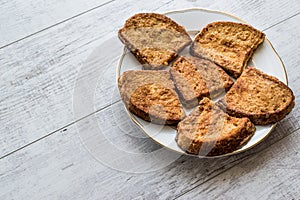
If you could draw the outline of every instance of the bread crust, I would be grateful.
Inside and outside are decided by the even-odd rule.
[[[177,129],[177,134],[176,139],[178,146],[187,152],[192,154],[204,156],[215,156],[230,153],[240,148],[248,142],[255,132],[255,127],[248,118],[237,118],[229,116],[225,113],[209,99],[205,97],[200,102],[199,106],[194,109],[192,113],[178,124]]]
[[[293,108],[295,104],[294,100],[295,98],[293,93],[291,89],[282,82],[275,77],[269,75],[255,68],[251,67],[247,67],[228,92],[223,99],[218,102],[218,105],[229,114],[233,116],[240,117],[248,117],[254,124],[259,125],[266,125],[275,123],[283,119],[286,115],[290,113]]]
[[[169,72],[165,70],[133,70],[124,72],[118,79],[118,84],[120,95],[124,103],[128,110],[141,118],[147,121],[152,122],[158,124],[176,124],[185,117],[185,113],[183,109],[177,94],[173,83],[171,80]]]
[[[180,56],[173,64],[170,70],[173,79],[176,87],[179,92],[180,96],[183,100],[183,103],[188,107],[192,107],[197,105],[199,100],[200,100],[204,97],[214,98],[228,90],[232,86],[233,82],[229,75],[226,74],[226,72],[214,63],[208,60],[200,58],[189,56]]]
[[[142,64],[144,69],[161,69],[167,66],[170,62],[176,58],[178,53],[191,43],[191,39],[184,27],[179,25],[171,19],[163,15],[155,13],[139,13],[126,20],[124,27],[119,30],[118,34],[119,38],[138,60]]]
[[[205,58],[210,60],[221,66],[224,70],[235,78],[239,77],[244,69],[247,65],[248,61],[252,56],[255,50],[264,40],[265,34],[249,25],[240,23],[230,22],[221,22],[214,22],[209,24],[201,30],[199,34],[195,37],[194,41],[191,46],[190,51],[192,55]]]

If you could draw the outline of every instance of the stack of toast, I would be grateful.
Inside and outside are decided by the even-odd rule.
[[[211,156],[220,155],[232,152],[240,148],[248,142],[255,133],[255,125],[262,125],[273,124],[283,119],[294,108],[294,95],[290,88],[276,78],[252,67],[246,67],[248,62],[255,50],[264,40],[265,34],[249,25],[232,22],[214,22],[209,24],[200,31],[192,41],[185,28],[166,16],[154,13],[141,13],[133,16],[126,21],[124,27],[119,30],[119,38],[143,66],[141,70],[133,70],[124,72],[118,79],[118,85],[121,97],[129,111],[145,120],[158,124],[177,125],[177,131],[176,140],[179,147],[190,154]],[[190,56],[179,56],[180,52],[190,44]],[[187,117],[185,113],[184,108],[195,108]],[[213,99],[222,95],[225,94],[214,104]]]

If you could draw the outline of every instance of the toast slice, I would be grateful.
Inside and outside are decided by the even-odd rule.
[[[199,34],[195,37],[194,41],[191,46],[190,50],[191,54],[197,56],[205,58],[210,60],[221,66],[223,69],[235,78],[239,77],[241,74],[248,61],[251,57],[254,51],[264,40],[265,34],[258,30],[248,25],[239,23],[231,22],[213,22],[204,27]]]
[[[191,114],[179,123],[177,127],[177,134],[176,138],[178,146],[187,152],[192,154],[204,156],[216,156],[232,152],[240,148],[248,142],[255,132],[255,127],[248,118],[238,118],[232,117],[225,113],[209,99],[205,97],[200,101],[199,105],[193,110]]]
[[[212,62],[208,60],[189,56],[190,57],[185,57],[181,56],[174,62],[170,70],[173,79],[183,101],[186,105],[188,107],[196,106],[198,104],[198,100],[202,99],[203,97],[207,97],[214,98],[229,89],[233,83],[229,75],[218,66]]]
[[[295,97],[291,89],[283,83],[276,78],[272,76],[268,75],[261,71],[255,68],[247,67],[231,88],[226,94],[224,98],[218,103],[226,112],[233,116],[242,117],[248,117],[254,124],[259,125],[263,125],[272,124],[277,122],[284,118],[288,113],[290,113],[294,106],[294,101]]]
[[[174,59],[175,59],[178,53],[191,43],[191,39],[185,29],[169,18],[163,15],[154,13],[140,13],[133,16],[126,21],[124,27],[118,31],[118,35],[120,39],[139,61],[143,65],[144,69],[160,69],[168,65]]]
[[[185,113],[175,90],[175,87],[171,79],[169,71],[164,70],[133,70],[124,72],[118,79],[118,84],[120,95],[126,107],[133,113],[144,120],[158,124],[176,124],[185,117]]]

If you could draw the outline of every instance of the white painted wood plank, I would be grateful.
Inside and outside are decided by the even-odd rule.
[[[277,137],[277,135],[286,132],[294,132],[292,135],[286,138],[262,152],[255,155],[249,159],[226,172],[207,182],[201,184],[179,199],[187,199],[196,198],[201,199],[205,197],[205,199],[240,199],[299,199],[300,195],[299,190],[299,151],[299,107],[299,97],[300,91],[299,83],[300,59],[299,61],[300,52],[296,49],[300,48],[299,36],[300,30],[295,31],[292,25],[300,20],[299,15],[271,29],[266,31],[268,37],[271,41],[277,51],[281,56],[286,66],[289,78],[289,84],[296,96],[296,103],[295,110],[282,122],[278,124],[271,137]]]
[[[98,6],[104,5],[112,0],[104,0],[100,1],[96,0],[63,0],[65,1],[58,0],[28,0],[24,1],[20,0],[9,0],[0,2],[0,31],[1,35],[0,40],[0,47],[4,46],[29,35],[42,30],[50,26],[52,26],[65,20],[73,17],[81,13],[94,8]]]
[[[1,123],[0,132],[5,134],[0,139],[0,157],[44,136],[78,119],[84,115],[74,119],[72,107],[72,94],[78,71],[92,51],[110,36],[116,36],[116,32],[123,24],[125,19],[136,12],[147,11],[161,11],[180,9],[185,7],[200,6],[228,11],[237,14],[250,22],[254,22],[257,27],[263,29],[298,11],[298,1],[289,1],[289,12],[280,12],[282,8],[287,8],[285,2],[275,2],[270,0],[255,4],[249,3],[245,10],[246,1],[240,1],[234,6],[226,1],[207,1],[195,2],[173,1],[161,1],[156,4],[146,1],[129,1],[115,2],[74,19],[64,23],[0,50],[0,89],[1,93],[0,102],[0,115]],[[106,71],[105,87],[100,90],[101,94],[95,102],[98,110],[110,104],[110,91],[115,85],[114,77],[115,61],[111,65],[111,71]],[[264,8],[272,8],[269,13],[263,12]],[[281,19],[274,13],[280,13]],[[293,32],[297,34],[296,28]],[[247,14],[251,11],[252,15]]]
[[[253,150],[240,155],[222,159],[210,160],[200,160],[184,157],[180,159],[167,168],[152,173],[144,174],[128,174],[115,171],[107,168],[97,163],[85,149],[80,142],[77,132],[76,127],[68,127],[68,130],[57,133],[41,141],[0,160],[0,183],[5,186],[0,189],[1,199],[25,198],[38,199],[44,198],[48,199],[58,198],[62,199],[71,198],[77,199],[88,198],[93,199],[101,197],[130,198],[141,196],[148,199],[152,199],[156,197],[165,198],[171,198],[187,191],[193,187],[209,179],[241,161],[245,156],[250,155],[254,152],[267,147],[274,142],[287,135],[292,131],[299,127],[298,120],[299,113],[298,108],[285,120],[281,122],[273,134],[263,143]],[[120,137],[116,134],[121,132],[122,129],[131,130],[129,133],[142,137],[135,126],[131,125],[125,115],[119,115],[116,123],[122,122],[119,127],[111,129],[112,139],[118,139],[120,145],[129,151],[132,146],[134,151],[141,152],[151,149],[155,150],[159,147],[150,141],[125,137]],[[278,32],[273,32],[277,47],[284,51],[284,49],[297,50],[298,46],[294,44],[280,45],[283,43],[276,36],[287,36],[291,39],[293,34],[297,36],[297,30],[288,29],[278,28]],[[110,124],[107,122],[111,119],[105,109],[104,111],[97,114],[97,118],[106,126],[103,128],[109,130]],[[89,119],[81,120],[79,124],[86,123],[86,126],[82,125],[78,128],[87,129],[90,127],[88,123]],[[114,110],[121,110],[121,102],[115,105]],[[289,54],[295,56],[295,54],[286,52],[285,58],[289,63]],[[297,88],[296,80],[292,78],[291,83],[293,87]],[[292,18],[291,24],[287,24],[287,27],[294,27],[290,25],[296,22]],[[300,60],[293,60],[290,64],[297,64]],[[63,62],[55,67],[62,67],[67,62]],[[297,68],[292,68],[293,73],[299,71]],[[35,117],[43,117],[43,115],[37,115],[33,112]],[[36,129],[35,126],[28,131]],[[65,82],[60,87],[66,86]],[[291,32],[284,34],[286,30]],[[66,93],[72,91],[68,89]],[[53,120],[50,116],[49,121]],[[44,122],[39,125],[47,124]],[[57,79],[52,82],[58,82]],[[39,122],[37,118],[37,127]],[[20,130],[19,135],[22,134]],[[292,74],[293,77],[297,76]],[[56,120],[62,120],[62,118]]]
[[[191,0],[193,7],[210,7],[214,9],[232,14],[243,19],[255,27],[259,28],[259,29],[263,30],[268,27],[272,24],[275,24],[281,21],[286,19],[288,17],[296,15],[300,12],[300,2],[296,0],[290,1],[272,1],[274,2],[256,0],[248,1],[235,1],[234,3],[226,0],[222,1],[195,1]],[[291,7],[295,7],[295,8],[291,10]]]
[[[142,174],[129,174],[116,171],[103,166],[94,159],[95,155],[88,154],[80,141],[76,128],[72,126],[63,132],[57,133],[43,140],[5,158],[0,161],[2,180],[5,186],[1,191],[2,198],[18,198],[22,197],[35,199],[44,198],[72,198],[76,199],[87,198],[93,199],[102,197],[113,198],[118,198],[122,197],[127,199],[139,197],[147,199],[159,198],[164,199],[170,199],[187,191],[219,174],[242,161],[245,157],[249,157],[260,150],[268,147],[272,144],[299,128],[299,109],[297,104],[296,110],[278,125],[274,132],[262,144],[250,151],[233,157],[213,160],[198,160],[193,158],[183,157],[167,167],[152,173]],[[121,148],[127,151],[144,152],[151,150],[156,150],[159,146],[147,139],[135,139],[143,136],[139,130],[130,122],[122,108],[121,102],[96,114],[103,130],[107,130],[111,139]],[[294,90],[297,90],[297,70],[299,60],[289,59],[291,55],[293,59],[297,53],[297,45],[278,39],[282,37],[289,40],[298,35],[295,29],[290,25],[299,20],[299,15],[278,26],[274,27],[267,32],[276,47],[281,50],[287,65],[287,69],[293,72],[290,76],[290,83]],[[78,121],[79,129],[88,130],[91,126],[90,118]],[[91,140],[100,133],[91,130],[94,134]],[[276,144],[270,147],[277,148]],[[124,129],[129,136],[124,134]],[[288,50],[296,53],[288,53]],[[115,114],[113,111],[120,111]],[[292,160],[288,161],[294,164]],[[103,152],[110,154],[104,150]]]
[[[45,31],[34,36],[26,40],[0,50],[0,70],[1,74],[0,85],[1,96],[0,103],[1,124],[6,124],[0,128],[0,132],[8,136],[0,138],[0,157],[22,146],[64,126],[73,121],[72,102],[72,94],[78,71],[90,54],[104,41],[112,36],[116,38],[116,31],[125,22],[114,17],[110,13],[117,13],[120,19],[128,12],[134,13],[146,8],[155,10],[160,6],[168,3],[168,1],[162,1],[158,6],[150,2],[146,2],[142,5],[138,4],[129,7],[129,2],[124,2],[124,4],[116,3],[109,4],[106,8],[96,10],[81,18],[77,18],[50,30]],[[97,107],[100,108],[111,103],[106,97],[110,90],[115,84],[115,70],[118,57],[121,53],[122,49],[122,45],[119,41],[119,50],[110,54],[116,58],[110,66],[110,71],[108,71],[107,81],[102,89],[105,92],[99,97]]]
[[[111,150],[102,149],[106,141],[102,137],[99,141],[99,132],[94,129],[95,119],[102,126],[100,130],[106,130],[105,135],[110,141],[126,152],[133,152],[139,154],[154,151],[161,148],[150,139],[144,138],[143,134],[126,116],[123,106],[120,101],[110,109],[105,109],[95,116],[91,116],[80,121],[78,126],[73,125],[44,139],[0,160],[0,199],[7,199],[100,199],[131,199],[135,198],[150,199],[171,199],[190,190],[194,187],[205,182],[247,158],[264,149],[270,147],[273,151],[278,148],[277,144],[271,145],[280,139],[290,134],[290,130],[295,128],[288,119],[280,123],[280,128],[275,130],[268,139],[250,151],[234,156],[216,159],[201,159],[185,156],[181,157],[166,167],[152,172],[135,174],[114,170],[115,166],[106,167],[107,163],[98,161],[99,156],[92,153],[100,151],[114,160],[118,160],[128,167],[131,160],[123,161],[123,154],[116,156],[111,154]],[[131,164],[132,168],[145,167],[143,162],[136,162]],[[78,130],[82,133],[91,133],[87,139],[80,138]],[[94,140],[99,146],[87,146],[88,140]],[[147,160],[150,164],[157,162],[157,157],[151,157]],[[265,161],[266,165],[274,159],[279,160],[274,156]],[[168,155],[176,157],[173,152],[164,152]],[[264,170],[264,164],[262,160],[260,170]],[[284,162],[293,164],[294,159]],[[119,111],[115,117],[112,111]]]
[[[179,199],[258,199],[300,199],[300,161],[300,145],[299,147],[300,140],[299,136],[300,132],[299,128],[296,132],[262,152],[259,153],[246,160],[240,164],[234,167],[214,178],[202,184],[195,188],[190,192],[181,196]]]
[[[1,2],[0,11],[2,14],[0,17],[0,31],[1,35],[0,42],[0,47],[7,45],[17,40],[19,40],[32,34],[62,22],[79,14],[106,4],[114,0],[104,0],[100,1],[94,0],[74,0],[70,1],[51,0],[53,1],[37,0],[24,1],[18,0],[12,0]],[[257,0],[255,1],[238,1],[233,4],[225,0],[219,1],[211,1],[208,0],[204,1],[196,1],[174,2],[170,4],[180,4],[181,8],[186,7],[203,7],[212,8],[233,13],[242,17],[254,25],[259,25],[253,17],[253,12],[261,13],[262,17],[268,19],[263,22],[263,26],[268,26],[279,21],[284,20],[286,16],[292,16],[299,12],[299,1],[295,0],[284,2],[275,1],[272,5]],[[124,2],[120,1],[117,3],[121,4]],[[271,22],[269,16],[272,16]],[[180,7],[176,7],[176,9],[180,9]]]
[[[1,184],[0,193],[0,199],[18,199],[22,198],[39,199],[43,198],[50,199],[92,199],[104,197],[109,198],[118,198],[122,197],[126,199],[135,198],[154,199],[152,198],[170,199],[187,191],[221,173],[256,152],[269,146],[280,139],[288,135],[299,127],[299,109],[297,106],[295,111],[276,128],[272,135],[255,149],[239,155],[226,158],[212,160],[204,159],[200,160],[186,157],[181,158],[166,168],[148,174],[131,174],[119,172],[105,167],[96,161],[87,151],[80,141],[76,126],[69,126],[66,131],[58,132],[7,157],[0,160],[0,180]],[[117,140],[119,145],[128,151],[143,152],[160,148],[148,139],[139,139],[126,135],[119,136],[118,133],[125,133],[120,130],[131,130],[128,132],[136,137],[143,137],[136,127],[130,123],[124,112],[119,113],[115,116],[111,116],[111,110],[121,110],[121,103],[116,103],[114,107],[108,108],[97,114],[97,118],[108,132],[112,134],[111,139]],[[267,31],[267,35],[272,35],[272,42],[283,52],[282,56],[287,63],[288,73],[291,69],[290,80],[293,89],[298,91],[297,80],[298,64],[300,59],[294,59],[300,44],[285,43],[286,37],[290,40],[299,37],[299,31],[291,25],[299,20],[299,16]],[[36,120],[36,125],[44,126],[48,123],[40,121],[43,116],[29,110]],[[79,122],[79,128],[85,130],[90,128],[90,117]],[[47,120],[54,123],[52,117],[56,116],[56,123],[64,118],[59,112]],[[53,68],[63,67],[68,62],[62,62]],[[62,93],[69,93],[72,87],[70,86]],[[69,77],[70,73],[61,69],[66,74],[63,78]],[[69,86],[65,83],[56,90],[61,92],[60,87]],[[68,107],[69,103],[65,104],[66,96],[61,102]],[[53,79],[54,83],[59,83],[58,79]],[[37,127],[34,127],[26,131],[33,131]],[[293,162],[287,159],[285,164]],[[262,163],[261,172],[265,169]],[[270,148],[277,148],[276,144]],[[118,127],[112,126],[119,123]],[[72,82],[69,78],[66,82]],[[22,116],[16,120],[22,120]],[[113,125],[111,119],[115,119]],[[91,131],[96,135],[99,133]],[[69,66],[68,70],[73,69]],[[51,97],[50,101],[55,99]]]

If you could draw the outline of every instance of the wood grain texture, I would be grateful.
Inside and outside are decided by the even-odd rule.
[[[285,138],[285,136],[280,138],[284,138],[272,146],[246,160],[240,164],[212,179],[207,182],[202,183],[186,194],[182,194],[179,199],[203,198],[208,199],[300,199],[299,186],[299,160],[300,156],[299,151],[299,114],[299,84],[300,58],[299,60],[300,53],[296,49],[300,48],[300,42],[290,44],[292,40],[298,41],[300,30],[296,30],[290,25],[300,20],[300,16],[298,15],[271,29],[266,31],[268,37],[277,51],[281,56],[287,69],[289,80],[289,85],[293,90],[296,96],[296,105],[294,111],[282,122],[278,124],[275,130],[270,137],[274,137],[288,131],[292,134]],[[279,42],[278,38],[281,38]]]
[[[296,132],[278,142],[273,146],[255,155],[236,166],[208,181],[199,185],[191,191],[181,196],[177,199],[239,199],[299,199],[300,197],[299,183],[300,171],[300,164],[299,160],[300,156],[300,148],[299,144],[300,140],[299,136],[300,132],[299,128]]]
[[[25,2],[20,0],[14,0],[10,1],[3,1],[0,5],[0,13],[3,13],[0,17],[0,30],[1,34],[0,43],[0,47],[13,43],[18,40],[21,40],[50,27],[64,22],[67,20],[95,9],[109,3],[110,3],[116,0],[106,0],[102,1],[90,0],[86,1],[82,0],[64,1],[54,0],[50,1],[40,0],[30,0]],[[271,13],[273,22],[266,20],[264,25],[268,26],[273,23],[284,20],[284,15],[276,13],[279,11],[281,13],[286,13],[289,17],[299,12],[299,3],[297,0],[293,0],[288,2],[282,2],[276,1],[270,6],[268,2],[264,2],[257,0],[249,2],[245,1],[238,1],[233,4],[228,3],[226,0],[216,1],[201,1],[187,0],[182,2],[172,2],[171,4],[179,4],[183,7],[203,7],[216,9],[229,12],[238,16],[243,16],[245,20],[252,20],[248,22],[256,26],[252,16],[254,10],[268,18]],[[163,10],[164,4],[161,4]]]
[[[105,8],[100,8],[47,30],[0,50],[1,79],[0,84],[1,97],[0,101],[1,123],[6,125],[0,128],[0,132],[6,133],[0,140],[0,157],[43,137],[85,116],[74,119],[72,108],[72,94],[78,71],[90,54],[104,41],[111,36],[123,25],[125,19],[137,12],[148,11],[161,11],[179,9],[186,7],[199,6],[227,11],[236,14],[252,23],[262,30],[279,22],[285,18],[298,11],[298,2],[290,1],[288,9],[286,4],[269,0],[262,3],[250,3],[245,10],[246,1],[240,1],[234,6],[226,1],[205,1],[201,2],[169,1],[161,1],[158,5],[145,1],[133,2],[131,0],[119,2],[114,2],[105,6]],[[96,101],[98,110],[108,105],[107,94],[116,83],[109,78],[114,78],[114,67],[112,67],[112,71],[108,71],[107,82],[103,83],[105,87],[101,89],[102,97]],[[242,14],[244,10],[254,12],[251,16]],[[272,8],[269,13],[263,12],[266,8]],[[282,8],[286,8],[290,12],[280,12]],[[114,62],[110,66],[115,66]],[[280,13],[281,18],[277,15]]]
[[[130,1],[109,4],[105,9],[98,9],[4,48],[0,50],[0,89],[1,93],[0,106],[1,135],[0,142],[0,157],[21,147],[26,147],[0,159],[0,199],[114,199],[118,198],[127,199],[172,199],[178,197],[185,199],[196,196],[199,190],[204,191],[208,197],[213,198],[224,192],[230,198],[250,187],[248,198],[253,196],[256,188],[262,194],[261,198],[297,198],[299,194],[298,190],[286,180],[291,179],[296,187],[300,183],[295,177],[300,175],[295,161],[299,160],[299,153],[297,134],[299,134],[299,65],[300,29],[296,25],[300,19],[299,15],[289,18],[299,11],[299,3],[295,1],[286,2],[272,1],[254,1],[255,3],[240,1],[234,4],[223,1],[165,1],[155,4],[143,0],[135,4]],[[296,99],[296,106],[292,113],[280,123],[267,139],[250,151],[230,157],[215,159],[199,159],[183,156],[168,166],[153,172],[137,174],[118,171],[97,160],[96,150],[103,152],[113,160],[123,162],[122,155],[116,156],[102,148],[107,138],[125,152],[146,153],[159,150],[162,148],[145,136],[128,118],[115,90],[114,67],[110,68],[106,67],[103,73],[104,78],[97,87],[94,102],[97,113],[73,123],[80,118],[90,114],[93,110],[87,110],[74,119],[72,105],[74,86],[80,67],[85,66],[85,60],[107,39],[124,23],[123,19],[141,10],[156,10],[160,11],[193,6],[200,5],[233,13],[247,20],[258,28],[267,29],[266,33],[285,63],[289,77],[289,84],[295,93]],[[87,146],[89,140],[98,141],[99,132],[92,126],[96,120],[105,132],[106,139],[100,139],[98,146]],[[208,184],[223,184],[223,178],[228,191],[212,187]],[[80,74],[78,77],[93,74],[92,65],[88,65],[87,74]],[[90,132],[88,139],[79,136],[86,131]],[[175,158],[177,154],[163,150],[166,154]],[[259,183],[265,184],[266,189],[255,187]],[[271,174],[276,168],[280,178]],[[296,167],[296,170],[283,168],[288,165]],[[157,159],[149,158],[148,163],[155,163]],[[134,167],[144,166],[144,163],[135,163]],[[117,13],[119,18],[112,17],[110,13]],[[230,192],[230,185],[234,185],[234,192]],[[106,65],[112,58],[108,57],[104,64]],[[260,178],[261,182],[251,178]],[[29,143],[39,139],[36,143]],[[113,59],[112,65],[117,61]],[[254,169],[252,163],[256,165]]]
[[[119,198],[126,199],[138,198],[149,199],[157,198],[164,199],[172,199],[191,190],[199,185],[209,180],[234,166],[240,163],[245,159],[256,155],[257,152],[267,148],[273,144],[272,149],[277,147],[276,141],[289,135],[295,127],[286,120],[280,123],[279,128],[274,131],[265,141],[253,149],[239,155],[215,159],[201,159],[185,156],[181,157],[167,167],[157,170],[153,172],[137,174],[118,171],[110,167],[106,167],[107,164],[97,160],[97,155],[89,152],[96,152],[91,146],[86,146],[87,143],[79,137],[79,131],[85,130],[93,133],[88,140],[96,140],[99,133],[91,128],[94,122],[91,118],[95,118],[103,126],[101,130],[106,130],[105,135],[112,142],[120,148],[127,152],[142,153],[154,151],[161,148],[150,139],[144,138],[145,136],[138,129],[126,116],[123,105],[120,101],[110,109],[108,108],[99,113],[95,116],[91,116],[80,121],[77,127],[75,124],[48,137],[13,154],[0,160],[0,183],[2,186],[0,189],[0,195],[1,199],[17,199],[21,198],[39,199],[43,198],[50,199],[96,199],[100,198],[113,199]],[[102,145],[105,140],[97,140],[99,145],[93,148],[96,148],[113,159],[118,159],[123,162],[121,154],[117,157],[102,149]],[[136,167],[144,164],[141,162],[136,162],[131,167]],[[155,162],[155,157],[147,161],[150,162]],[[264,170],[263,165],[261,169],[256,169],[257,171]],[[174,156],[171,151],[169,156]],[[264,162],[271,162],[269,159]],[[118,114],[113,112],[118,110]]]
[[[0,48],[35,33],[48,28],[55,25],[63,22],[67,19],[69,19],[88,11],[94,9],[111,2],[111,0],[98,1],[96,0],[76,0],[68,1],[54,0],[50,1],[42,0],[25,1],[19,0],[14,0],[10,1],[2,1],[0,4],[0,30],[1,34],[0,41]]]
[[[121,16],[128,12],[134,13],[147,8],[154,10],[169,2],[163,2],[158,6],[150,2],[128,7],[131,9],[126,9],[130,3],[130,1],[123,4],[114,3],[110,4],[105,8],[93,11],[83,17],[71,20],[54,28],[40,33],[30,38],[0,50],[0,71],[1,75],[0,84],[1,97],[0,102],[0,107],[1,123],[6,125],[0,128],[0,132],[5,132],[8,138],[1,137],[0,142],[0,157],[41,137],[77,120],[73,119],[72,104],[72,94],[79,70],[91,53],[105,41],[115,35],[118,29],[124,21],[122,16],[119,21],[109,13],[117,13]],[[115,87],[115,71],[117,60],[122,50],[122,44],[118,43],[120,46],[119,51],[112,52],[115,58],[113,63],[110,63],[110,69],[103,85],[101,98],[97,100],[97,108],[100,109],[110,104],[110,99],[105,98],[110,92],[110,88]],[[91,113],[83,113],[83,116]],[[110,10],[110,12],[105,12],[105,10]]]

